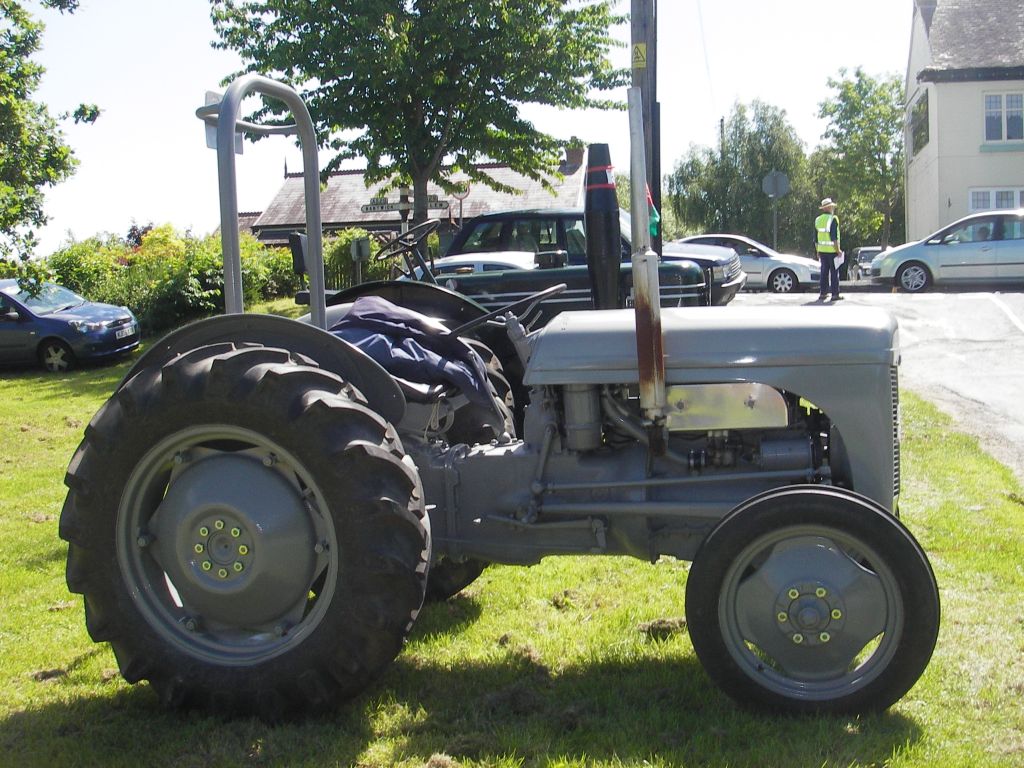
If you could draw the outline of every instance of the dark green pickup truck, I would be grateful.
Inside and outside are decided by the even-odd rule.
[[[566,251],[569,266],[586,265],[586,238],[583,209],[525,209],[482,214],[467,220],[446,250],[445,256],[491,254],[496,256],[509,251],[543,252],[550,251]],[[691,243],[665,243],[661,260],[668,262],[683,259],[697,264],[705,272],[708,304],[727,305],[746,282],[740,259],[734,249]],[[629,264],[632,250],[630,242],[631,220],[628,212],[620,210],[621,256],[623,263]]]
[[[549,268],[539,266],[532,269],[521,269],[438,276],[438,284],[472,299],[489,311],[500,308],[538,292],[549,286],[565,283],[568,287],[564,292],[542,302],[526,319],[529,326],[536,328],[545,325],[561,311],[593,309],[590,275],[587,266],[568,266]],[[666,261],[659,265],[661,307],[699,306],[707,303],[704,271],[691,261]],[[631,265],[625,263],[620,266],[622,292],[620,305],[632,307],[633,283]]]
[[[587,265],[567,265],[568,255],[563,249],[536,253],[534,267],[503,269],[499,260],[479,271],[470,266],[451,273],[436,265],[432,272],[438,286],[468,299],[483,310],[490,311],[500,308],[562,282],[568,287],[561,294],[544,300],[525,317],[526,323],[531,328],[543,327],[559,312],[593,309],[590,273]],[[394,283],[366,284],[342,291],[327,291],[327,305],[347,304],[362,295],[375,294],[430,315],[429,303],[422,305],[424,293],[412,290],[411,284],[423,280],[423,267],[428,266],[419,253],[419,245],[436,223],[429,223],[400,237],[381,254],[415,256],[406,261],[405,273]],[[713,303],[709,294],[709,271],[687,258],[664,259],[659,265],[661,307],[699,306]],[[631,263],[624,262],[620,265],[621,279],[620,306],[632,306],[633,282]],[[309,304],[308,292],[303,291],[296,295],[297,304]]]

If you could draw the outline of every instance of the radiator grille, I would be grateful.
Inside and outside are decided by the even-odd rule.
[[[901,482],[900,441],[900,419],[899,396],[898,369],[895,365],[890,370],[892,416],[893,464],[893,491],[894,499],[899,497]]]

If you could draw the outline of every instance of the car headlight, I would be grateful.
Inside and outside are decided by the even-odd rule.
[[[90,322],[78,320],[72,320],[68,324],[77,331],[84,334],[90,332],[95,332],[101,330],[105,327],[105,323],[101,322]]]
[[[714,280],[724,280],[726,276],[726,271],[725,267],[719,266],[715,266],[712,270],[712,275]]]

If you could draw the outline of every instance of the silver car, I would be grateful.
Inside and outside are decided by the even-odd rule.
[[[871,263],[871,277],[874,282],[892,284],[907,292],[921,292],[933,285],[1008,282],[1024,282],[1024,209],[983,212],[964,217],[920,241],[906,244],[889,250],[876,257]]]
[[[815,259],[797,255],[783,254],[762,243],[744,236],[728,234],[706,234],[682,238],[675,242],[715,245],[733,249],[739,255],[743,271],[747,274],[746,288],[768,289],[779,294],[818,286],[820,273],[819,262]]]

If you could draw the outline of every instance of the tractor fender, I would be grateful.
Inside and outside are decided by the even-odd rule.
[[[255,343],[301,354],[315,361],[320,368],[335,373],[357,388],[368,401],[369,407],[392,424],[400,423],[405,411],[405,399],[396,382],[382,367],[360,350],[334,335],[310,325],[274,315],[242,314],[229,314],[196,321],[173,331],[148,348],[136,362],[118,386],[118,391],[137,373],[145,368],[160,367],[179,355],[196,348],[219,343]]]
[[[327,306],[350,304],[360,297],[369,295],[381,297],[394,304],[447,322],[450,327],[456,327],[487,313],[487,309],[475,301],[459,293],[438,285],[409,280],[367,282],[338,292],[327,298]],[[522,374],[515,348],[503,329],[490,326],[484,326],[467,335],[484,342],[492,349],[505,366],[506,374],[521,380]]]
[[[370,295],[381,297],[397,305],[428,315],[456,321],[460,324],[476,318],[488,311],[481,305],[463,295],[442,286],[411,280],[399,280],[395,281],[376,281],[364,283],[332,294],[327,301],[328,306],[350,303],[361,296]]]

